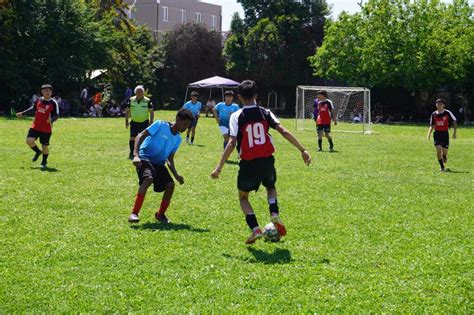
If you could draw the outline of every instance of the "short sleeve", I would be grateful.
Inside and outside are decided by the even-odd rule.
[[[280,122],[276,116],[269,110],[267,110],[267,120],[271,128],[275,128],[276,126],[280,124]]]
[[[447,110],[446,110],[448,113],[451,121],[456,121],[456,117],[455,116],[451,111]]]
[[[429,124],[431,126],[435,125],[434,124],[434,119],[433,118],[434,114],[433,113],[430,115]]]
[[[237,137],[239,128],[238,124],[238,120],[240,112],[238,111],[236,112],[231,114],[230,118],[229,127],[229,135],[235,137]]]
[[[334,110],[334,106],[332,101],[331,100],[327,100],[328,103],[331,110]]]
[[[146,129],[151,136],[152,134],[152,136],[158,133],[161,128],[162,122],[160,121],[155,121],[153,124]]]

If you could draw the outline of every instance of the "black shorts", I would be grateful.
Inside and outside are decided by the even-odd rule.
[[[330,133],[331,131],[331,125],[329,124],[317,124],[317,131],[319,132],[323,132]]]
[[[135,137],[140,133],[146,129],[149,125],[149,121],[148,120],[140,123],[132,121],[130,123],[130,137]]]
[[[34,138],[35,140],[39,138],[42,145],[49,145],[50,138],[52,134],[53,133],[48,133],[39,131],[32,128],[30,128],[27,135],[28,138]]]
[[[275,188],[275,183],[277,179],[276,172],[274,165],[275,160],[273,156],[265,158],[259,158],[251,160],[241,160],[239,163],[239,169],[237,181],[237,185],[238,189],[245,192],[249,192],[253,190],[257,191],[262,183],[266,188]]]
[[[449,148],[449,132],[447,131],[437,131],[435,130],[433,135],[434,143],[435,146],[440,146],[447,149]]]
[[[163,165],[154,164],[146,160],[142,160],[141,166],[136,169],[139,180],[139,184],[140,186],[145,178],[153,178],[154,190],[156,192],[161,192],[165,191],[167,183],[174,182],[169,173],[168,169]]]

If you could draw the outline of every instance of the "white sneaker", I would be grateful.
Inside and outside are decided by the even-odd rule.
[[[136,214],[133,213],[129,216],[128,221],[130,223],[138,223],[139,221],[139,216]]]

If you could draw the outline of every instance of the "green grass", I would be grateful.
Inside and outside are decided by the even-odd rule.
[[[182,145],[176,157],[177,170],[185,177],[185,184],[177,187],[168,214],[174,223],[168,227],[155,223],[153,216],[162,195],[149,192],[144,204],[139,225],[131,227],[127,222],[137,188],[136,172],[127,158],[128,150],[128,131],[124,128],[123,119],[61,119],[56,124],[51,141],[49,165],[56,171],[42,172],[30,160],[33,154],[24,142],[30,120],[0,120],[1,143],[0,154],[0,313],[23,312],[126,312],[130,311],[179,313],[280,312],[288,313],[327,312],[473,313],[474,253],[473,239],[474,171],[474,129],[461,128],[451,146],[448,165],[452,172],[443,174],[439,172],[432,142],[425,139],[427,128],[416,126],[376,126],[377,134],[370,136],[337,132],[333,134],[337,153],[315,152],[315,132],[305,131],[294,133],[311,152],[314,163],[309,168],[304,165],[297,150],[275,133],[279,199],[282,217],[290,232],[279,244],[260,242],[251,247],[243,244],[249,232],[238,204],[236,186],[237,164],[227,164],[218,180],[210,180],[210,173],[220,157],[222,140],[213,119],[200,119],[195,146]],[[268,222],[268,212],[263,189],[250,197],[262,226]],[[158,111],[156,117],[170,120],[175,113]],[[283,123],[293,131],[294,121],[284,119]],[[237,161],[235,153],[230,160]]]

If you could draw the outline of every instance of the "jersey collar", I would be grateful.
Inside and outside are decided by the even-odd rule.
[[[258,106],[255,104],[251,104],[253,105],[244,105],[244,108],[253,108]]]

